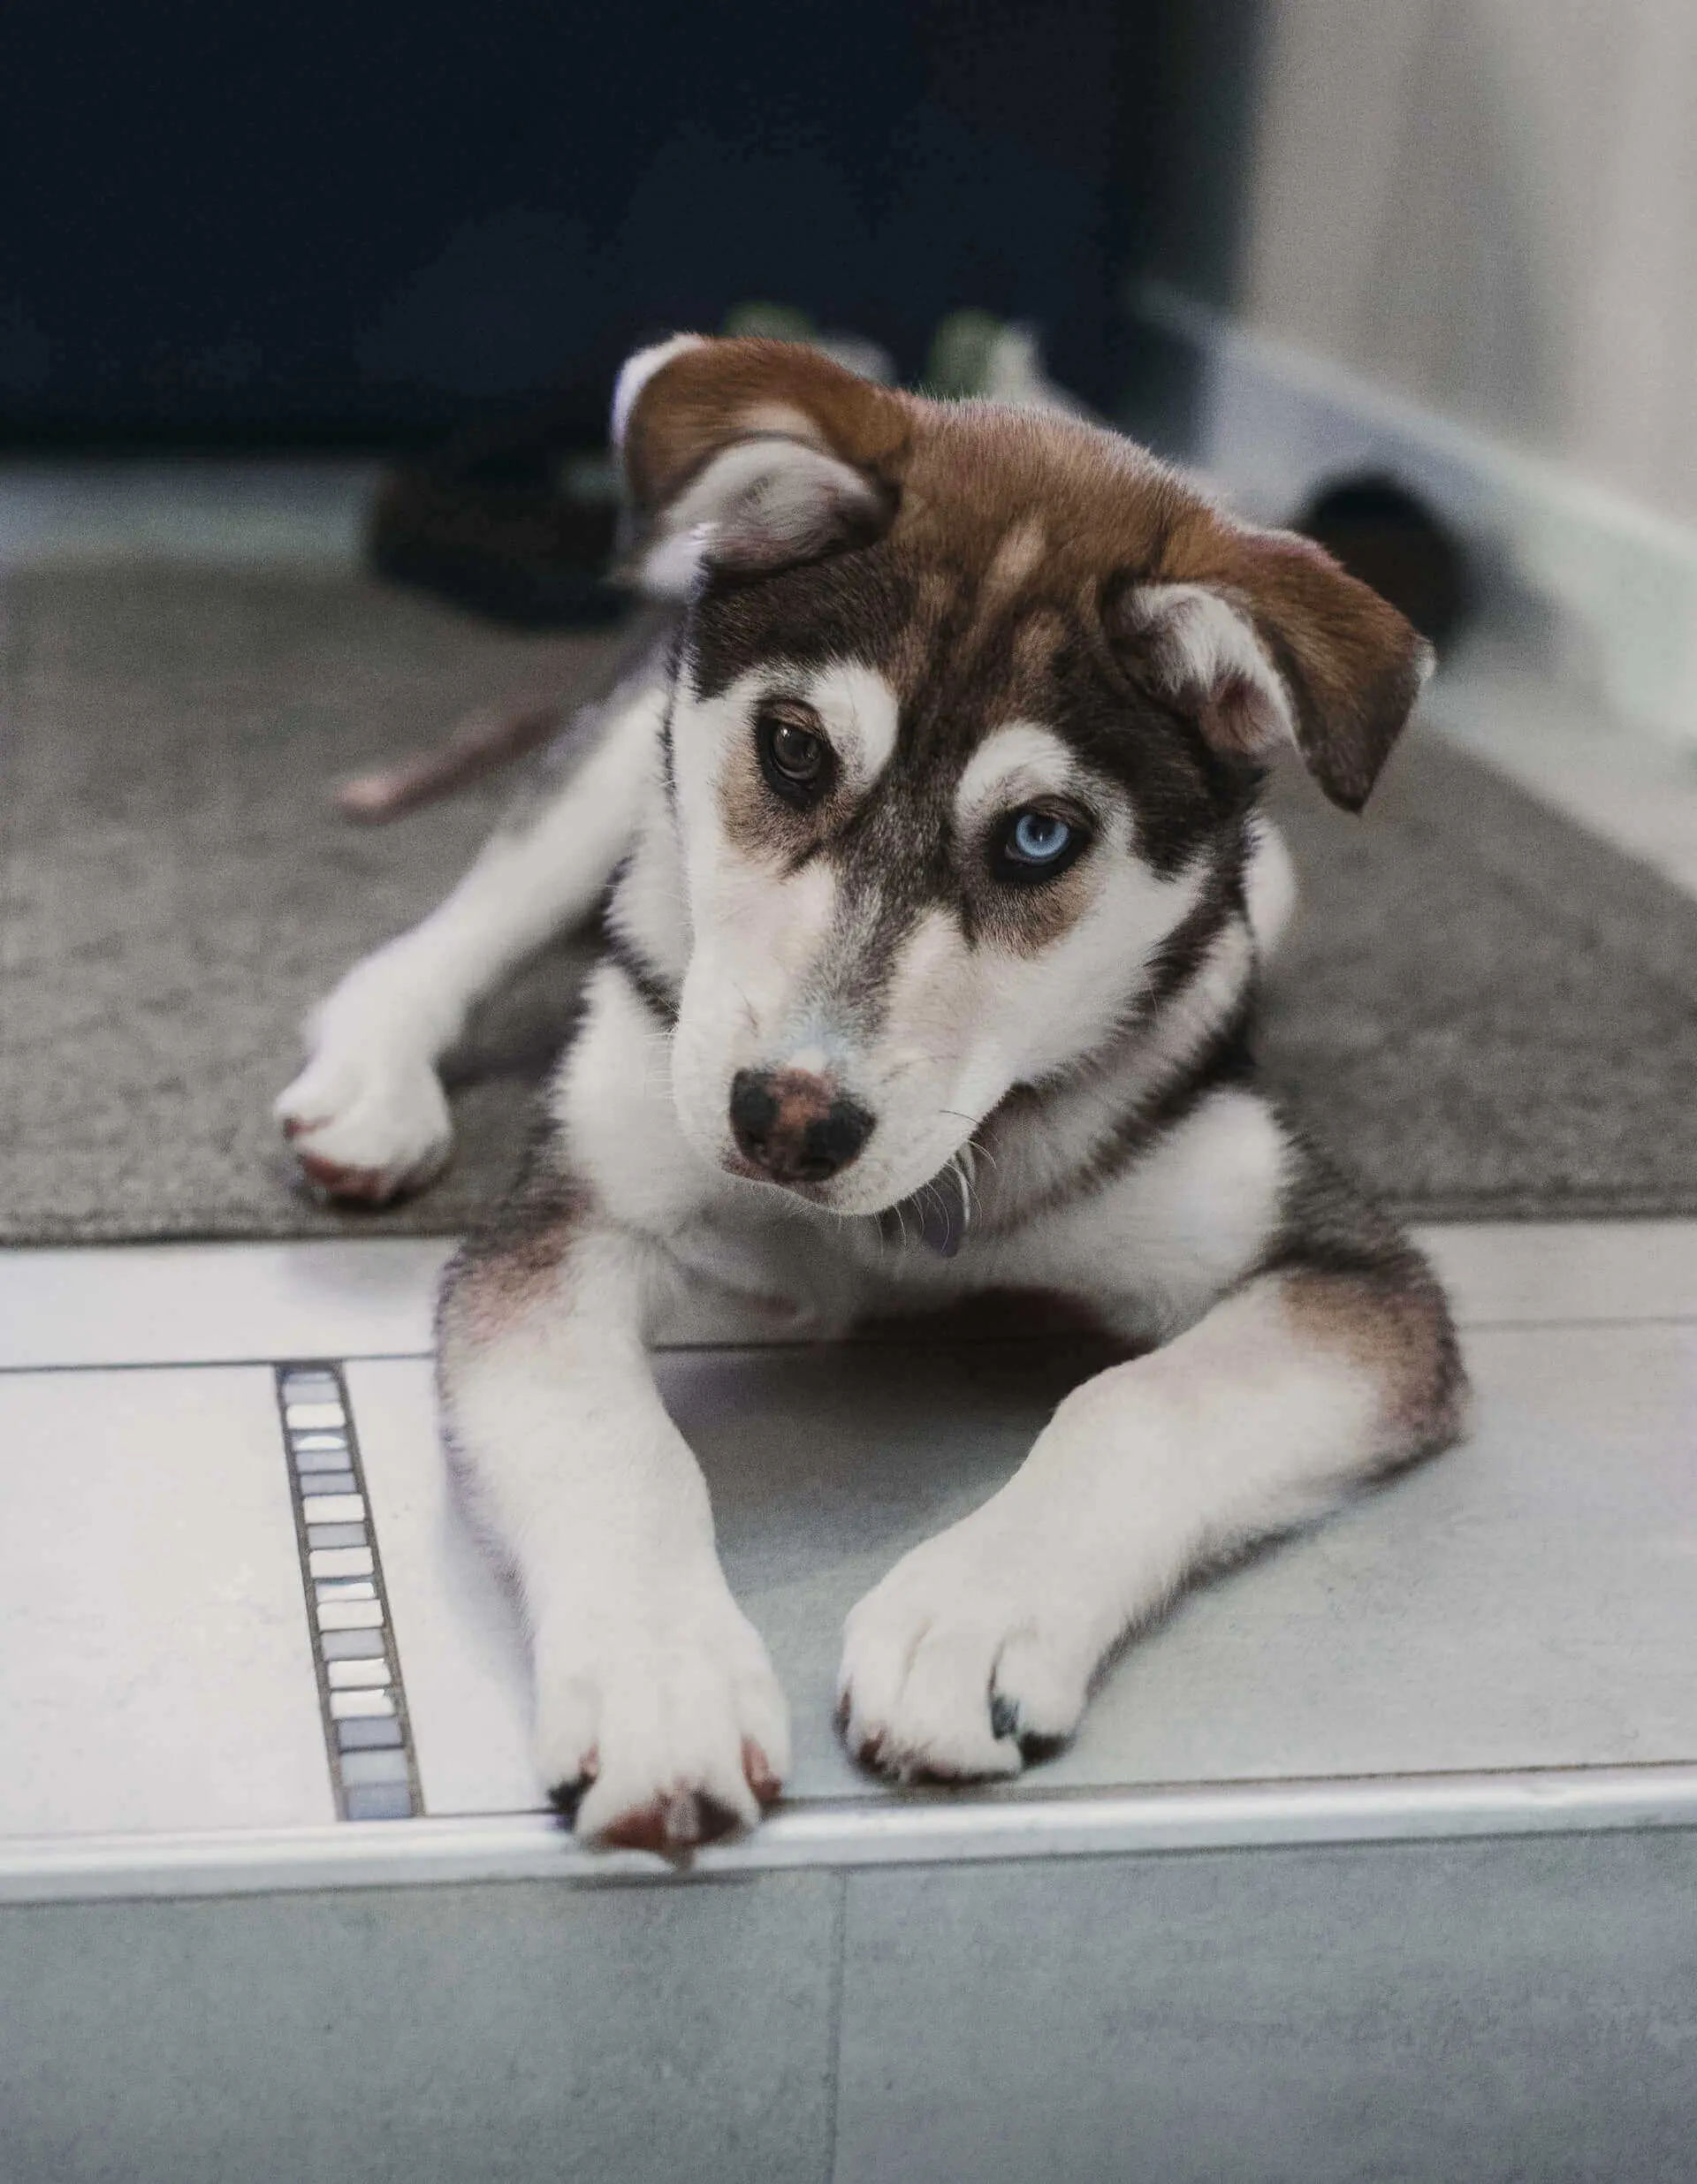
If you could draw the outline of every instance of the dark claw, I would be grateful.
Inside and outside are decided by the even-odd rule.
[[[582,1771],[577,1777],[555,1784],[548,1792],[550,1803],[568,1826],[575,1825],[578,1809],[584,1796],[595,1780],[598,1771],[598,1746],[591,1748],[581,1762]]]
[[[693,1801],[695,1809],[692,1830],[686,1839],[687,1846],[714,1841],[738,1831],[742,1823],[735,1810],[706,1795],[698,1793]]]
[[[569,1828],[575,1824],[578,1808],[590,1784],[590,1778],[585,1776],[573,1781],[558,1783],[548,1792],[549,1800],[554,1810]]]
[[[991,1726],[997,1739],[1013,1738],[1017,1740],[1022,1758],[1027,1764],[1037,1764],[1053,1758],[1063,1749],[1068,1740],[1064,1736],[1023,1730],[1018,1703],[996,1692],[991,1700]]]

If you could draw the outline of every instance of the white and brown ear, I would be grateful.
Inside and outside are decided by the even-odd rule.
[[[1284,747],[1297,750],[1328,798],[1351,812],[1361,810],[1432,669],[1432,650],[1397,611],[1337,566],[1321,549],[1293,534],[1211,527],[1206,544],[1193,537],[1166,556],[1157,577],[1124,582],[1107,606],[1111,638],[1132,668],[1162,696],[1192,711],[1206,740],[1224,754],[1265,761]]]
[[[635,536],[626,563],[633,580],[653,597],[686,597],[707,569],[750,575],[824,558],[878,537],[894,518],[909,435],[905,401],[803,346],[765,340],[679,336],[631,357],[619,377],[613,409],[613,438],[622,467]]]

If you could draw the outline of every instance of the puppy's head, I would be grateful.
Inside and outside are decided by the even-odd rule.
[[[1055,1079],[1138,1021],[1173,937],[1206,901],[1239,908],[1245,817],[1265,762],[1291,745],[1336,803],[1359,809],[1422,683],[1427,649],[1399,615],[1302,539],[1241,527],[1168,469],[1117,436],[1054,416],[926,401],[865,383],[809,350],[769,342],[680,339],[632,360],[613,412],[635,526],[637,580],[689,600],[668,757],[693,941],[673,1055],[675,1097],[685,1135],[707,1158],[847,1214],[881,1211],[926,1184],[1014,1087]]]

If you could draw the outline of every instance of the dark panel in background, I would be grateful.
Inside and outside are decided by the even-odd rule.
[[[1127,331],[1127,276],[1194,257],[1205,291],[1227,277],[1253,7],[864,0],[854,9],[750,0],[728,9],[635,1],[616,10],[520,0],[492,5],[95,5],[9,0],[0,34],[4,110],[0,162],[0,438],[38,444],[391,444],[420,438],[563,386],[596,430],[615,362],[639,339],[679,326],[713,327],[742,300],[781,301],[881,340],[913,374],[941,314],[969,304],[1040,323],[1057,377],[1115,410],[1148,361]]]

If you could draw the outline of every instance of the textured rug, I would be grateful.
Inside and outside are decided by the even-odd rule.
[[[268,1118],[271,1099],[296,1066],[298,1019],[351,960],[432,906],[469,857],[506,793],[498,782],[383,830],[350,827],[330,805],[339,777],[434,738],[474,702],[570,684],[592,672],[606,639],[514,637],[382,587],[344,580],[132,566],[27,572],[7,584],[0,747],[0,1240],[21,1242],[453,1231],[487,1206],[514,1166],[530,1090],[568,1013],[578,966],[568,950],[545,959],[481,1016],[453,1068],[460,1148],[449,1174],[420,1200],[377,1215],[330,1213],[297,1191]],[[1270,1073],[1320,1137],[1376,1191],[1410,1214],[1443,1218],[1697,1213],[1697,905],[1441,742],[1415,732],[1362,822],[1332,813],[1299,781],[1282,785],[1277,803],[1303,878],[1304,906],[1269,995],[1263,1047]]]

